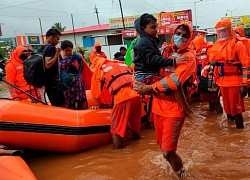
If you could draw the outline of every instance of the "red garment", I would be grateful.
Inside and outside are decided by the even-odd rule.
[[[161,147],[161,150],[170,152],[171,151],[176,151],[177,149],[177,145],[179,137],[182,127],[184,123],[185,117],[172,117],[155,116],[154,123],[154,124],[156,132],[157,145],[158,143]]]
[[[112,119],[111,117],[112,122],[110,131],[112,135],[113,134],[117,134],[123,138],[124,137],[125,137],[127,126],[132,130],[137,132],[139,133],[140,132],[141,124],[141,99],[139,96],[135,96],[135,97],[125,101],[119,103],[114,105],[112,113]],[[136,109],[136,114],[135,112]]]
[[[240,88],[239,86],[237,87],[220,87],[225,112],[227,113],[225,114],[231,114],[229,115],[235,116],[237,114],[242,114],[240,113],[245,112],[244,101],[244,99],[242,98],[240,98]]]

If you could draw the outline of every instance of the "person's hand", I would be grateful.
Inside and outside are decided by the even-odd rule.
[[[93,106],[88,109],[92,110],[96,110],[100,108],[99,106]]]
[[[247,96],[248,91],[248,87],[244,85],[243,84],[240,88],[240,97],[243,98],[246,96]]]
[[[183,56],[175,58],[176,62],[177,65],[183,63],[184,63],[190,58],[187,56]]]
[[[151,85],[147,85],[141,82],[135,82],[133,85],[133,90],[137,91],[138,94],[143,95],[149,95],[154,93],[154,91]]]
[[[60,54],[61,52],[61,48],[60,47],[56,47],[56,54]]]
[[[168,46],[167,42],[164,42],[161,47],[160,50],[164,50],[167,46],[168,48]]]

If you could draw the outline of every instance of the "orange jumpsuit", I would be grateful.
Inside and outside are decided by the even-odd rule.
[[[210,63],[214,63],[218,64],[216,71],[218,77],[217,83],[220,87],[221,92],[223,100],[224,107],[225,113],[234,116],[241,113],[245,111],[243,98],[240,98],[240,87],[243,85],[247,86],[248,85],[250,61],[246,48],[243,43],[236,38],[236,34],[232,30],[232,26],[230,20],[222,20],[217,23],[215,27],[218,31],[217,33],[219,38],[217,42],[213,46],[210,51],[209,56]]]
[[[92,77],[91,86],[91,92],[94,99],[99,99],[100,104],[106,104],[111,105],[112,99],[113,97],[113,104],[114,104],[111,118],[112,122],[110,130],[112,134],[116,134],[122,137],[126,136],[125,135],[127,126],[134,131],[139,133],[141,126],[141,97],[131,87],[131,85],[126,85],[121,88],[115,95],[111,95],[107,89],[107,82],[102,89],[101,86],[101,82],[104,77],[105,79],[104,71],[101,67],[109,60],[102,58],[96,58],[95,69],[94,73]],[[115,63],[120,62],[119,60]],[[116,81],[112,83],[117,83]],[[136,113],[134,113],[135,111],[136,109]],[[132,81],[132,74],[131,79]]]
[[[96,42],[94,45],[93,51],[90,55],[90,62],[92,66],[92,68],[94,71],[93,67],[96,66],[97,60],[95,60],[96,56],[98,58],[107,58],[106,54],[102,51],[101,52],[97,52],[96,49],[96,47],[101,46],[101,43],[100,42]]]
[[[24,78],[23,73],[23,62],[19,57],[22,51],[27,50],[25,47],[19,45],[15,50],[14,49],[13,55],[7,62],[5,67],[6,75],[6,80],[13,85],[17,86],[18,87],[28,93],[36,97],[41,98],[40,95],[40,91],[37,89],[36,88],[37,94],[36,93],[34,87],[28,85]],[[9,91],[11,95],[12,99],[19,98],[19,100],[29,99],[29,96],[26,95],[20,91],[13,87],[9,86]]]
[[[173,41],[170,47],[163,53],[164,57],[168,57],[173,55],[173,53],[177,53],[182,56],[188,56],[189,58],[187,62],[178,65],[174,71],[169,71],[169,74],[161,80],[153,84],[152,83],[152,87],[156,93],[157,93],[153,99],[152,107],[152,111],[155,116],[154,122],[156,131],[157,143],[160,144],[162,151],[176,151],[177,147],[178,140],[185,118],[185,114],[184,110],[181,106],[176,100],[174,96],[173,92],[170,93],[170,95],[165,95],[166,91],[174,91],[186,81],[189,77],[195,73],[196,67],[196,61],[194,53],[189,46],[192,39],[192,28],[188,24],[184,24],[190,28],[191,35],[188,41],[185,45],[180,47],[179,49],[175,49]]]
[[[207,77],[207,70],[205,70],[205,66],[208,67],[209,67],[209,58],[207,54],[212,47],[213,43],[211,42],[206,43],[203,35],[201,35],[193,40],[192,42],[194,46],[196,52],[197,68],[197,80],[199,84],[199,76]],[[219,98],[218,93],[212,94],[213,93],[200,92],[201,97],[201,101],[206,101],[212,103],[218,102],[219,100]],[[215,81],[215,76],[214,79]]]

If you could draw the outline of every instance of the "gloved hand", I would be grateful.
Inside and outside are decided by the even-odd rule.
[[[244,85],[243,84],[240,88],[240,97],[243,98],[246,96],[247,96],[248,91],[248,87]]]

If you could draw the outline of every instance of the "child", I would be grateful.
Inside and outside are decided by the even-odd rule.
[[[135,21],[135,27],[138,34],[140,34],[140,38],[136,44],[134,48],[134,63],[135,77],[136,81],[142,82],[146,84],[151,84],[162,78],[159,75],[159,71],[160,67],[174,66],[177,64],[175,63],[180,63],[186,61],[187,57],[179,57],[172,59],[162,57],[158,46],[159,44],[159,39],[156,37],[157,33],[157,22],[156,18],[152,15],[145,13],[139,18]]]

